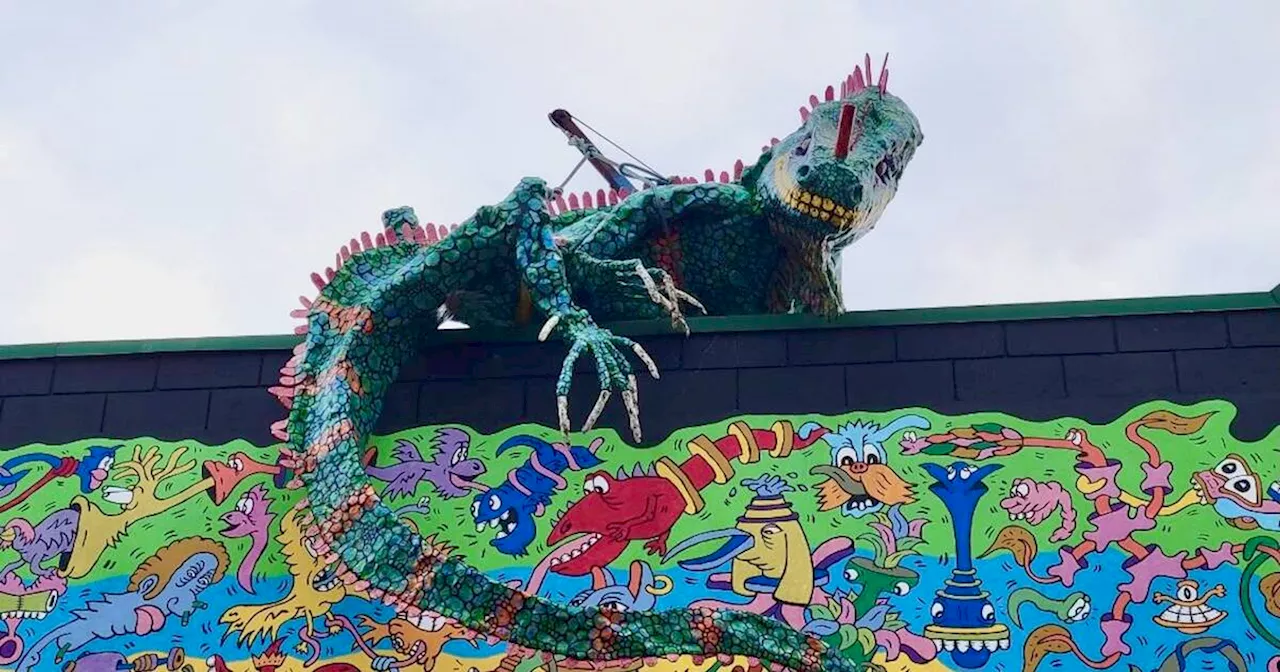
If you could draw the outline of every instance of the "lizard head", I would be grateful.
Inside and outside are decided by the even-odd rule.
[[[810,97],[810,107],[801,108],[802,127],[767,150],[763,161],[757,164],[763,203],[772,221],[807,240],[821,240],[833,253],[852,243],[872,229],[886,206],[896,193],[903,171],[924,139],[919,122],[904,101],[887,92],[887,70],[883,70],[877,84],[870,84],[870,60],[865,80],[860,67],[841,84],[839,97],[830,86],[823,101]]]

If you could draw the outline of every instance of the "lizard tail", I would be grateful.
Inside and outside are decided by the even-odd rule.
[[[415,354],[421,333],[437,325],[437,309],[450,291],[475,276],[465,252],[480,249],[498,237],[497,229],[476,216],[440,242],[424,245],[413,231],[400,236],[389,230],[380,236],[387,242],[361,251],[327,274],[318,299],[309,308],[305,342],[279,395],[290,411],[284,425],[296,477],[289,485],[306,490],[298,505],[304,519],[303,534],[328,562],[333,563],[350,590],[383,602],[411,619],[425,613],[443,616],[474,632],[531,649],[583,660],[603,661],[667,656],[728,654],[765,661],[801,672],[853,672],[858,666],[817,640],[767,617],[740,611],[697,608],[650,612],[606,610],[567,606],[496,583],[461,559],[435,535],[419,535],[381,501],[363,467],[362,453],[379,417],[385,395],[403,363]]]

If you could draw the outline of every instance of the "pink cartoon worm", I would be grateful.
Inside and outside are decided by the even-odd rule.
[[[1069,495],[1058,483],[1042,483],[1026,477],[1013,480],[1009,497],[1001,500],[1000,505],[1010,516],[1011,520],[1024,519],[1033,526],[1037,526],[1044,522],[1056,510],[1061,512],[1061,525],[1050,535],[1050,540],[1055,542],[1067,539],[1075,531],[1077,516]]]

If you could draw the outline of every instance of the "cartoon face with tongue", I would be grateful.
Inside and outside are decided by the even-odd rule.
[[[223,577],[230,563],[227,552],[218,542],[202,537],[191,537],[174,542],[143,561],[131,576],[125,592],[106,594],[73,612],[74,618],[46,634],[31,647],[15,668],[19,672],[37,669],[48,669],[67,653],[98,640],[105,640],[124,634],[143,636],[168,628],[185,626],[193,613],[206,605],[198,600],[200,594]],[[50,647],[49,656],[51,662],[42,664],[42,652]]]
[[[844,516],[861,517],[873,514],[885,507],[910,503],[916,501],[911,487],[890,465],[885,443],[898,432],[908,428],[928,429],[930,423],[921,416],[905,415],[882,427],[875,423],[866,422],[848,423],[822,437],[832,448],[831,464],[813,467],[809,473],[828,478],[816,487],[820,511],[839,509]]]

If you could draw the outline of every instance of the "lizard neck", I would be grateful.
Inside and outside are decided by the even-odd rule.
[[[768,307],[771,312],[784,313],[800,310],[823,315],[833,315],[843,310],[839,279],[837,278],[833,254],[821,237],[798,230],[784,222],[769,218],[770,230],[782,251],[771,281]]]

